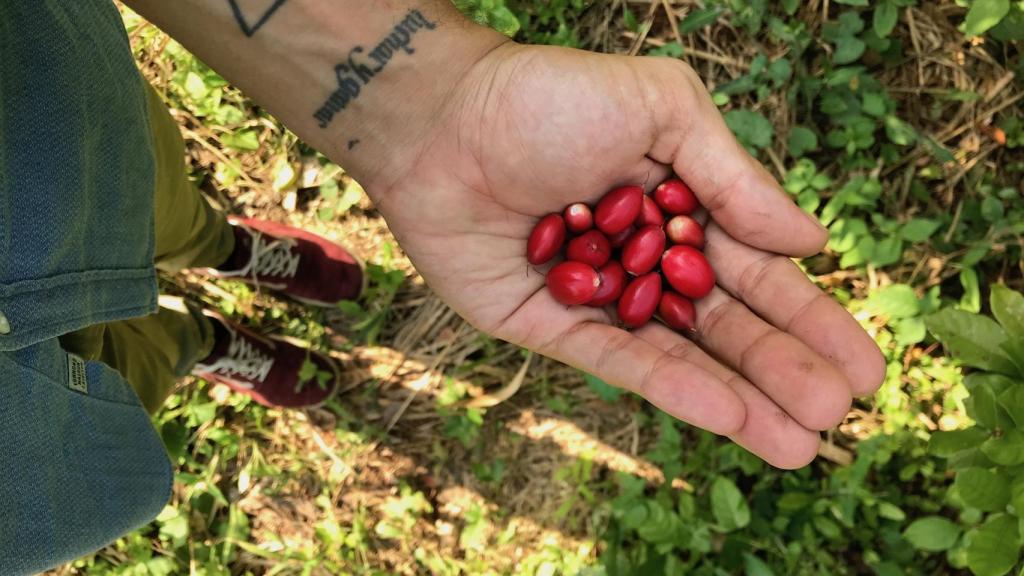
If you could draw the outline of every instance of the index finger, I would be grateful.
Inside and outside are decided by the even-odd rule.
[[[732,236],[745,243],[768,251],[795,256],[807,256],[820,252],[827,240],[827,232],[816,219],[807,214],[795,204],[763,166],[746,151],[733,135],[700,79],[690,67],[679,61],[664,59],[656,61],[662,66],[660,73],[663,84],[657,86],[653,96],[658,134],[650,154],[653,159],[671,165],[675,171],[689,186],[718,223]]]

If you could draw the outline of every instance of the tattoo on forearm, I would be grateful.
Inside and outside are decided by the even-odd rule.
[[[369,84],[374,77],[382,71],[400,50],[411,56],[416,50],[410,46],[413,35],[422,30],[434,30],[438,25],[428,20],[419,10],[411,10],[405,18],[379,43],[369,52],[362,46],[356,46],[350,50],[346,61],[337,65],[335,71],[338,83],[338,87],[314,115],[321,128],[326,128],[338,114],[359,97],[362,88]]]
[[[262,2],[263,6],[256,8],[252,8],[252,0],[228,0],[235,18],[240,28],[248,37],[252,37],[262,26],[266,24],[279,8],[289,0],[275,0],[268,6],[266,6],[266,1]],[[240,4],[248,4],[245,11]]]

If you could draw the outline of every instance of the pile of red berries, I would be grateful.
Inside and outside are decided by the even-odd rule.
[[[716,283],[714,273],[701,250],[704,245],[704,229],[691,215],[700,207],[697,198],[682,180],[670,179],[658,186],[651,197],[639,186],[627,186],[615,189],[604,196],[593,209],[585,203],[576,203],[567,207],[562,214],[549,214],[540,220],[530,235],[527,247],[528,261],[535,266],[545,264],[560,254],[565,246],[565,260],[551,268],[546,279],[548,291],[561,304],[603,307],[617,303],[618,318],[628,327],[640,327],[657,314],[665,324],[676,330],[693,330],[695,318],[693,300],[706,296]]]

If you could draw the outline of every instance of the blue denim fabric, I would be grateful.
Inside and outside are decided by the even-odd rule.
[[[142,82],[137,72],[119,14],[110,0],[1,0],[0,5],[0,316],[0,373],[0,576],[37,572],[93,551],[156,516],[168,499],[172,475],[163,447],[132,388],[117,373],[100,363],[88,363],[81,374],[74,371],[79,364],[60,348],[56,337],[93,324],[149,314],[156,310],[156,279],[153,264],[153,155]]]

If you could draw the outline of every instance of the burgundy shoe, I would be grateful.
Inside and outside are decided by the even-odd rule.
[[[364,287],[364,274],[360,262],[342,247],[319,236],[290,226],[266,221],[228,217],[235,233],[236,245],[234,252],[225,264],[209,271],[216,277],[244,281],[257,287],[275,290],[305,304],[323,307],[332,307],[344,300],[358,299]]]
[[[251,397],[259,403],[269,407],[298,408],[319,406],[332,397],[339,385],[339,371],[334,361],[325,355],[282,341],[261,337],[243,327],[228,322],[215,313],[204,312],[215,326],[215,345],[212,353],[193,368],[192,374],[210,382],[223,384],[235,391]],[[307,361],[315,365],[315,371],[306,366]],[[304,371],[309,379],[303,382]]]

